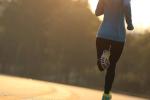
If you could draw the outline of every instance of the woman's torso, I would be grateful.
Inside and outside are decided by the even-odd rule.
[[[125,29],[124,20],[123,5],[123,0],[104,0],[104,19],[101,25],[97,34],[97,37],[99,37],[111,40],[123,42],[125,41],[125,32],[126,34]]]

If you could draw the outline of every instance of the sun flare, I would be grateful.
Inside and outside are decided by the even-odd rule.
[[[149,14],[150,6],[150,0],[131,0],[132,10],[133,24],[134,22],[135,27],[139,30],[149,30],[150,28],[150,12]],[[88,0],[89,6],[89,7],[94,14],[98,1],[98,0]]]

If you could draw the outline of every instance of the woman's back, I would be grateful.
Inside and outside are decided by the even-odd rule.
[[[98,33],[97,32],[97,37],[100,37],[112,40],[119,41],[125,41],[125,32],[124,17],[124,13],[123,0],[104,0],[104,19]]]

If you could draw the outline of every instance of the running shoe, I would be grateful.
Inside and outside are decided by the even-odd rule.
[[[110,64],[109,57],[110,59],[110,51],[108,50],[104,50],[102,55],[100,59],[102,68],[105,70],[109,68]]]

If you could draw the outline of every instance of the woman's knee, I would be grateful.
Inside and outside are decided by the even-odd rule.
[[[108,73],[115,74],[116,68],[116,64],[111,64],[107,70]]]

